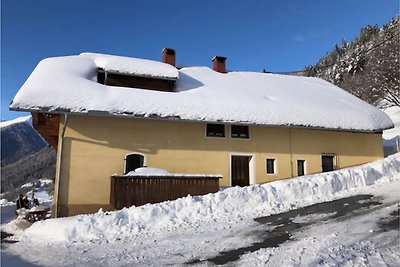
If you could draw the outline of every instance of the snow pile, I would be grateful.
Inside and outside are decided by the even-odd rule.
[[[148,176],[155,175],[169,175],[170,173],[170,172],[164,169],[159,168],[147,167],[142,167],[135,169],[135,170],[128,173],[126,175],[130,176],[139,175],[150,175]]]
[[[393,106],[384,110],[385,113],[390,117],[393,122],[395,127],[393,129],[385,130],[383,133],[385,152],[385,154],[393,154],[397,152],[400,152],[400,107],[398,106]]]
[[[218,177],[222,178],[223,176],[220,174],[187,174],[175,173],[171,173],[167,170],[159,168],[147,167],[140,167],[126,174],[125,176],[148,176],[148,177],[152,176],[156,177],[159,176],[178,177],[186,178],[194,177]]]
[[[4,205],[5,206],[9,205],[13,205],[13,202],[10,202],[6,199],[2,198],[0,201],[0,205],[3,206]]]
[[[44,59],[38,65],[14,98],[10,108],[14,110],[44,110],[52,112],[73,112],[80,113],[103,112],[116,115],[200,121],[289,126],[303,126],[321,128],[367,131],[379,131],[394,126],[388,116],[381,111],[330,83],[318,78],[247,72],[232,72],[222,74],[205,67],[180,68],[175,92],[167,92],[108,86],[96,82],[97,67],[109,68],[116,71],[135,73],[136,69],[142,76],[145,71],[141,70],[142,60],[138,59],[85,53],[79,56],[70,56]],[[143,64],[144,68],[162,73],[158,65],[163,63],[152,61],[148,64]]]
[[[107,71],[122,73],[141,76],[147,76],[159,78],[178,79],[179,74],[177,69],[171,65],[151,60],[127,57],[115,56],[102,54],[92,53],[81,53],[80,56],[89,58],[94,61],[98,68],[101,68]]]
[[[4,121],[0,122],[0,128],[6,127],[14,124],[25,122],[29,122],[31,120],[31,116],[23,116],[25,117],[20,117],[13,120]]]
[[[378,183],[389,182],[400,179],[400,154],[396,154],[385,159],[357,167],[349,168],[327,173],[312,175],[260,185],[249,186],[244,188],[234,187],[216,193],[203,196],[190,196],[173,201],[167,201],[162,203],[129,208],[125,208],[121,211],[107,212],[100,211],[92,215],[81,215],[67,218],[53,219],[36,223],[24,232],[23,238],[39,238],[48,241],[77,241],[100,240],[113,241],[126,238],[132,239],[135,235],[146,234],[154,234],[175,229],[181,227],[197,227],[212,222],[236,223],[245,220],[251,220],[256,217],[263,216],[345,196],[357,188],[368,186]]]

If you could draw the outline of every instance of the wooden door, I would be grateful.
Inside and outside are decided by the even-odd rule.
[[[246,156],[232,156],[231,163],[231,170],[232,186],[248,186],[249,184],[249,166],[250,158],[252,157]]]

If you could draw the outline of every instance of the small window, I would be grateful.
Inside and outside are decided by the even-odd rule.
[[[303,176],[305,173],[305,160],[297,160],[297,176]]]
[[[206,136],[209,137],[225,137],[225,125],[221,124],[207,124],[206,128]]]
[[[266,173],[269,174],[275,174],[275,159],[266,159]]]
[[[126,156],[125,161],[125,174],[130,173],[128,172],[133,171],[138,168],[144,166],[144,156],[140,154],[130,154]]]
[[[335,155],[333,154],[323,154],[321,155],[322,167],[322,172],[326,172],[333,171],[335,168]]]
[[[249,137],[249,128],[248,126],[236,125],[232,125],[231,128],[231,137],[234,138],[239,138],[248,139]]]

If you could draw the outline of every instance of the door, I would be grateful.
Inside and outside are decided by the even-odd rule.
[[[322,162],[322,172],[326,172],[333,171],[334,169],[334,155],[323,155],[321,156]]]
[[[232,181],[231,185],[234,186],[248,186],[249,184],[249,164],[251,157],[247,156],[232,156],[231,161],[231,177]]]

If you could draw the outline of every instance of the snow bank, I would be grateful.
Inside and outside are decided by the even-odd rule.
[[[183,68],[179,70],[179,78],[176,83],[176,92],[164,92],[121,87],[107,86],[96,82],[98,67],[108,68],[116,71],[143,74],[148,70],[152,70],[163,76],[164,71],[159,66],[176,69],[166,64],[154,61],[146,62],[140,59],[85,53],[79,56],[70,56],[44,59],[40,62],[14,98],[10,108],[14,110],[44,110],[52,112],[67,111],[79,113],[102,112],[114,115],[168,118],[195,121],[221,122],[266,125],[294,126],[367,131],[379,131],[394,126],[388,116],[381,111],[330,83],[318,78],[248,72],[232,72],[222,74],[205,67],[197,67]]]
[[[133,171],[131,171],[125,175],[123,176],[138,176],[157,177],[161,176],[165,177],[166,176],[171,177],[190,178],[195,177],[199,178],[204,177],[204,178],[209,177],[218,177],[222,178],[223,176],[220,174],[187,174],[175,173],[171,173],[167,170],[159,168],[147,167],[142,167],[138,168]]]
[[[6,127],[14,124],[25,122],[29,122],[31,120],[31,116],[30,115],[28,116],[20,117],[13,120],[4,121],[0,122],[0,128]]]
[[[12,203],[14,202],[9,202],[8,200],[3,198],[3,199],[0,200],[0,205],[3,206],[4,205],[5,206],[14,204]]]
[[[400,154],[396,154],[385,159],[357,167],[349,168],[327,173],[312,175],[260,185],[249,186],[241,188],[237,187],[227,189],[216,193],[203,196],[189,196],[173,201],[167,201],[162,203],[128,208],[114,212],[106,212],[100,211],[95,214],[48,220],[36,223],[30,228],[25,231],[22,238],[39,238],[48,241],[77,241],[100,240],[114,241],[119,239],[130,238],[140,234],[152,234],[166,231],[170,231],[179,227],[196,227],[212,222],[223,222],[234,223],[243,220],[251,220],[256,217],[285,211],[291,209],[341,197],[350,193],[349,191],[383,182],[389,182],[400,179]]]
[[[159,168],[147,167],[141,167],[134,170],[126,174],[129,176],[138,175],[166,175],[170,174],[170,172],[164,169]]]
[[[385,155],[393,154],[399,152],[400,152],[400,107],[396,106],[395,106],[385,109],[384,111],[391,119],[393,122],[395,127],[392,129],[390,129],[383,131],[384,146],[385,150]]]

